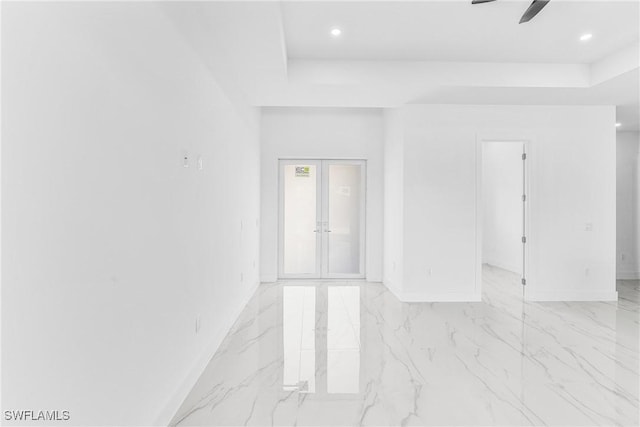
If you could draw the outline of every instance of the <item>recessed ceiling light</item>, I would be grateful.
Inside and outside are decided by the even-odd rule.
[[[618,121],[616,124],[615,122],[615,127],[620,127],[621,125],[620,121],[619,123]]]
[[[580,41],[586,41],[590,40],[593,36],[592,34],[588,33],[586,34],[582,34],[584,35],[580,36]]]
[[[337,28],[333,28],[330,32],[331,35],[335,37],[340,36],[342,32],[341,29]]]

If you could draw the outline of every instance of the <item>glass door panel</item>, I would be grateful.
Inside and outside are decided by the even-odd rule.
[[[288,162],[281,166],[281,182],[282,187],[281,198],[282,202],[281,227],[281,265],[280,272],[282,277],[319,277],[319,258],[320,230],[318,226],[318,216],[320,208],[319,197],[320,169],[318,161],[309,161],[305,162]]]
[[[348,163],[343,160],[338,163],[331,162],[327,164],[325,169],[328,180],[326,214],[326,270],[327,276],[341,277],[361,274],[363,270],[362,245],[363,239],[362,232],[364,201],[362,188],[363,182],[363,165],[356,163]]]
[[[365,206],[365,161],[359,160],[280,160],[279,278],[364,278]]]

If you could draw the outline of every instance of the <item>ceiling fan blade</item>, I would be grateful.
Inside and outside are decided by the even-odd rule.
[[[519,22],[521,24],[529,21],[539,13],[547,4],[551,0],[534,0],[522,16]]]
[[[478,4],[492,2],[496,0],[472,0],[472,4]]]

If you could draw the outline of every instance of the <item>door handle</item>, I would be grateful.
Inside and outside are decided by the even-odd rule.
[[[315,233],[317,233],[321,231],[316,229],[312,231]]]

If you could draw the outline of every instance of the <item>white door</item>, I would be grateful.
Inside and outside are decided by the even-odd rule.
[[[365,173],[366,163],[362,160],[280,160],[279,263],[279,278],[363,278],[365,274],[364,252],[365,242]]]

